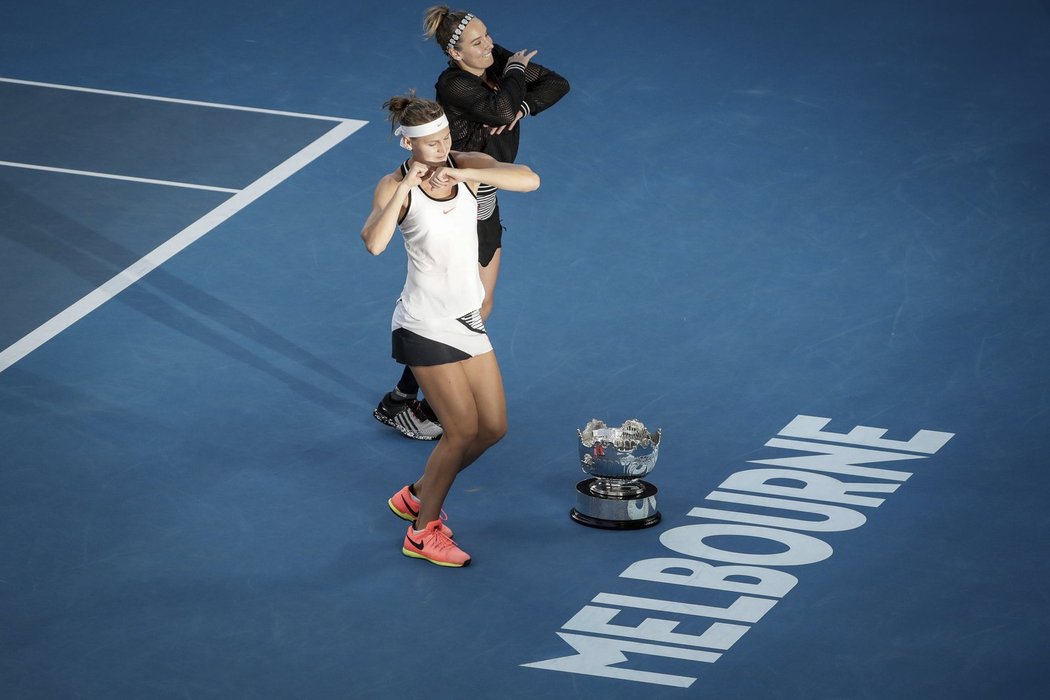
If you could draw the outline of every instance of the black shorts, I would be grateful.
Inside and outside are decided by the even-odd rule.
[[[497,250],[501,248],[502,240],[503,226],[500,219],[498,202],[489,218],[478,221],[479,254],[478,258],[479,264],[483,267],[487,266],[492,260]]]

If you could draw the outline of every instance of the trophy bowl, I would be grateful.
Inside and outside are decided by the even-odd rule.
[[[591,419],[583,429],[578,430],[580,463],[583,471],[591,477],[576,484],[577,502],[570,514],[575,521],[588,526],[609,529],[639,529],[657,524],[661,517],[656,507],[656,486],[642,479],[655,468],[662,431],[651,432],[638,419],[629,419],[618,427],[611,427],[599,419]]]

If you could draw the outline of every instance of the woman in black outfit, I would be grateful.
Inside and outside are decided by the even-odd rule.
[[[436,99],[443,107],[449,122],[454,150],[486,153],[501,162],[513,163],[518,153],[522,118],[536,115],[558,102],[569,90],[568,81],[557,73],[531,61],[537,52],[524,50],[513,53],[494,43],[484,22],[473,14],[439,5],[427,9],[424,15],[424,35],[435,40],[449,58],[448,67],[439,75],[436,85]],[[396,428],[407,437],[428,440],[440,437],[441,426],[427,405],[416,400],[419,387],[407,366],[395,389],[384,396],[374,412],[376,419]],[[485,290],[485,299],[481,311],[483,321],[491,313],[501,260],[502,225],[495,188],[483,184],[478,192],[479,271]]]

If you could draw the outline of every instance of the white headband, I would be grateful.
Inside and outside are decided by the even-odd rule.
[[[449,41],[446,46],[446,52],[452,50],[458,42],[462,33],[471,20],[475,17],[472,13],[467,13],[460,22],[458,26],[454,31]]]
[[[430,135],[439,131],[448,126],[448,121],[445,115],[443,114],[437,118],[430,122],[420,125],[409,126],[403,125],[398,126],[394,133],[397,135],[405,136],[411,138],[416,138]]]

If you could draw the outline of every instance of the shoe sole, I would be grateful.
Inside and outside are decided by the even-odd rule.
[[[421,559],[436,565],[449,568],[462,568],[470,565],[472,559],[467,559],[467,561],[462,564],[458,564],[450,562],[442,562],[431,559],[417,552],[415,552],[403,547],[402,552],[406,557]]]
[[[400,518],[409,522],[415,522],[416,518],[412,515],[410,513],[406,513],[398,509],[394,504],[392,499],[388,499],[388,506],[392,512]]]
[[[396,424],[391,425],[403,436],[409,439],[424,441],[432,441],[440,438],[441,434],[434,436],[427,436],[407,430]]]
[[[373,415],[374,418],[381,423],[390,427],[397,429],[401,432],[397,427],[393,420],[387,417],[379,411],[378,408],[374,410]]]

